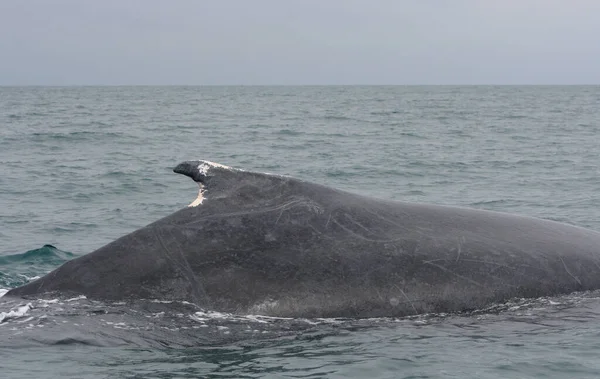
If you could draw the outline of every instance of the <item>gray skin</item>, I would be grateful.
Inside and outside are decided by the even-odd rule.
[[[474,310],[517,297],[538,297],[600,288],[600,233],[556,222],[489,211],[443,206],[379,200],[292,178],[211,166],[203,161],[192,161],[179,164],[173,171],[189,176],[204,187],[204,203],[186,208],[118,239],[91,253],[70,261],[42,278],[11,291],[5,296],[24,296],[45,293],[68,295],[81,294],[93,299],[112,300],[142,299],[185,300],[207,309],[227,312],[302,317],[377,317]]]

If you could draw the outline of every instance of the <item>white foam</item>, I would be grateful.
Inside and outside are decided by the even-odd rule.
[[[30,277],[26,275],[22,274],[19,274],[17,275],[25,279],[29,282],[30,282],[34,280],[36,280],[40,278],[40,276],[36,276]]]
[[[8,319],[15,318],[23,317],[32,307],[31,303],[27,303],[29,304],[19,306],[15,309],[12,309],[8,312],[0,312],[0,323],[1,323]]]
[[[277,307],[278,303],[278,301],[274,300],[266,300],[261,303],[256,304],[251,307],[251,312],[262,313],[267,313],[268,311],[273,309]]]
[[[71,302],[79,300],[87,299],[88,298],[84,295],[79,295],[79,296],[72,298],[66,299],[65,302]]]
[[[277,322],[294,320],[303,322],[310,325],[327,324],[339,324],[345,322],[345,320],[330,318],[322,318],[310,320],[303,318],[278,317],[252,314],[242,315],[205,310],[206,311],[199,311],[192,314],[189,317],[193,320],[202,324],[201,326],[206,326],[206,322],[212,320],[225,320],[230,322],[245,323],[247,322],[263,324],[277,323]]]
[[[32,316],[29,317],[23,320],[17,321],[17,323],[25,323],[33,320],[35,318]]]
[[[7,289],[0,288],[0,297],[4,296],[9,290]]]
[[[57,304],[59,303],[59,299],[50,299],[52,300],[39,299],[38,302],[38,307],[46,308],[50,306],[50,304]]]
[[[236,316],[232,314],[219,312],[215,311],[199,311],[194,313],[194,314],[190,317],[196,321],[203,322],[212,319],[225,319],[229,320],[232,319],[236,319]]]

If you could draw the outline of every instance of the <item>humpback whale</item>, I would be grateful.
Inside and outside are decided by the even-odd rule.
[[[300,317],[361,317],[403,316],[435,312],[458,312],[479,309],[515,298],[547,296],[600,288],[600,233],[582,228],[552,221],[484,210],[376,199],[285,176],[245,171],[201,160],[182,162],[173,171],[191,177],[200,187],[198,197],[189,206],[114,241],[88,254],[69,261],[43,277],[8,292],[5,296],[31,297],[84,295],[89,298],[103,300],[152,299],[188,301],[206,309],[236,313]]]

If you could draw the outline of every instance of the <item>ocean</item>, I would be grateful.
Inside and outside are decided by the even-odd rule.
[[[85,87],[0,87],[0,293],[41,276],[70,259],[86,253],[188,205],[197,196],[197,186],[189,179],[171,172],[180,161],[202,159],[254,171],[282,174],[377,198],[473,207],[550,219],[600,231],[600,86],[186,86]],[[202,315],[176,304],[171,316],[147,308],[147,319],[135,319],[131,309],[78,298],[61,301],[0,302],[0,378],[219,378],[600,378],[600,291],[539,299],[516,299],[499,307],[466,314],[443,314],[355,323],[344,320],[287,320],[284,333],[274,333],[277,322],[206,312]],[[250,328],[248,339],[222,338],[234,328]],[[178,336],[204,333],[194,344],[181,343]],[[136,332],[123,332],[124,328],[135,324]]]

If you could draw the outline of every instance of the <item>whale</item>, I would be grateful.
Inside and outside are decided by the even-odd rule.
[[[198,196],[189,206],[124,236],[92,252],[69,261],[43,277],[9,291],[5,296],[22,298],[83,295],[90,299],[113,301],[148,299],[191,302],[201,308],[224,312],[286,317],[347,317],[351,318],[398,317],[432,313],[465,312],[482,309],[517,298],[537,298],[600,288],[600,233],[580,227],[548,220],[478,209],[378,199],[286,176],[247,171],[203,160],[181,162],[172,171],[192,178],[199,186]]]

